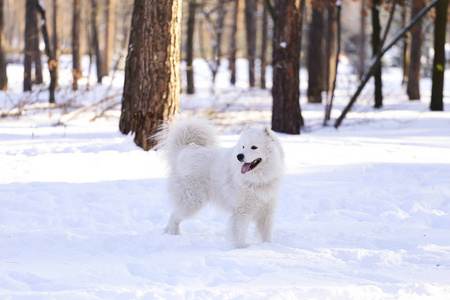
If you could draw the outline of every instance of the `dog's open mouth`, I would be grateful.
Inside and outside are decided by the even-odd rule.
[[[258,158],[253,161],[254,162],[249,163],[245,163],[242,165],[241,172],[243,174],[248,173],[246,172],[250,171],[256,167],[262,160],[261,158]]]

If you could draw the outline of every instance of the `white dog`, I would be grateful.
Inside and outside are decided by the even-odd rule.
[[[192,118],[180,117],[165,128],[154,138],[160,140],[157,148],[163,150],[170,170],[168,181],[168,190],[174,209],[166,228],[166,233],[180,235],[180,222],[193,216],[209,201],[232,213],[231,223],[233,238],[237,247],[245,247],[247,230],[251,221],[255,221],[257,230],[263,242],[272,242],[274,215],[281,181],[284,170],[284,154],[280,143],[274,132],[268,127],[246,127],[236,145],[232,148],[219,148],[216,130],[208,121],[194,117]]]

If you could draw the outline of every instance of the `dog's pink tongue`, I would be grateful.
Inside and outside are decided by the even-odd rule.
[[[244,163],[241,169],[241,173],[244,174],[250,170],[250,168],[251,164],[249,163]]]

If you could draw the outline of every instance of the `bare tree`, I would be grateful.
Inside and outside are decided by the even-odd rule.
[[[72,31],[72,62],[73,84],[73,90],[78,90],[78,79],[81,78],[82,72],[81,68],[80,47],[80,38],[81,18],[80,20],[81,12],[81,0],[73,0],[73,8]]]
[[[98,83],[102,83],[102,79],[104,75],[103,69],[102,58],[100,53],[100,49],[98,33],[98,26],[97,22],[98,16],[98,5],[97,0],[91,0],[91,19],[92,41],[92,45],[94,48],[96,58],[97,80]]]
[[[189,0],[188,7],[187,33],[186,42],[186,68],[187,68],[186,72],[187,80],[187,94],[195,94],[194,75],[193,63],[194,53],[194,42],[193,44],[194,38],[195,23],[196,5],[196,0]]]
[[[115,0],[105,0],[105,39],[104,52],[103,67],[103,71],[104,75],[108,75],[111,68],[112,57],[114,53],[115,35],[115,12],[116,14],[115,7],[116,3]]]
[[[323,15],[325,0],[314,0],[311,2],[312,10],[312,18],[310,24],[309,33],[308,56],[308,85],[307,94],[309,103],[322,103],[321,93],[323,89],[323,79],[324,81],[323,72],[323,52],[324,48],[322,44],[323,40]]]
[[[180,80],[179,68],[180,52],[181,18],[181,0],[156,1],[152,0],[135,0],[133,10],[129,45],[125,71],[125,79],[121,114],[119,126],[122,133],[127,134],[131,132],[135,134],[134,142],[145,150],[150,150],[156,142],[149,138],[157,132],[158,126],[178,111],[179,102]]]
[[[6,60],[4,48],[5,46],[5,41],[4,20],[4,14],[3,10],[4,6],[4,1],[0,0],[0,90],[6,90],[7,88],[8,76],[7,78]]]
[[[60,1],[58,0],[53,0],[53,19],[52,42],[53,57],[54,56],[56,62],[54,66],[55,70],[56,81],[56,85],[58,85],[58,65],[60,50],[60,44],[59,46],[60,41],[59,32],[60,28],[59,23],[59,11]]]
[[[262,35],[261,50],[261,59],[260,80],[260,87],[263,89],[267,88],[266,87],[266,79],[265,72],[266,74],[267,56],[267,49],[268,27],[268,10],[266,5],[263,6],[262,23],[262,30],[261,37]]]
[[[34,59],[34,53],[35,53],[33,48],[35,43],[34,39],[36,39],[35,28],[32,27],[37,25],[36,17],[36,10],[37,0],[26,0],[25,34],[24,62],[24,76],[23,91],[32,91],[32,63]]]
[[[229,67],[231,75],[230,79],[230,83],[234,85],[235,85],[236,81],[236,60],[237,46],[236,37],[238,28],[238,24],[239,6],[240,0],[234,0],[234,3],[232,19],[232,26],[230,38],[230,48]]]
[[[256,37],[257,33],[256,24],[256,15],[257,9],[255,0],[245,0],[245,18],[246,30],[247,52],[247,56],[249,68],[249,86],[254,88],[255,84],[255,70],[256,48]]]
[[[431,111],[444,111],[443,100],[444,71],[445,69],[445,38],[446,28],[447,14],[448,0],[440,0],[436,6],[436,15],[434,27],[434,52],[432,80],[432,91],[430,107]]]
[[[299,134],[303,121],[301,114],[299,99],[299,75],[301,39],[301,9],[302,5],[298,3],[300,1],[282,0],[275,0],[274,11],[275,20],[274,21],[273,57],[272,61],[273,65],[273,83],[272,94],[273,98],[272,127],[273,131],[295,134]]]
[[[411,38],[410,51],[409,68],[407,88],[407,93],[410,100],[420,100],[420,90],[419,83],[420,79],[421,61],[421,57],[422,53],[421,49],[422,45],[422,35],[421,22],[419,22],[411,28]],[[414,17],[419,11],[425,7],[425,2],[422,0],[412,0],[411,17]]]
[[[371,8],[372,16],[372,49],[373,57],[377,56],[377,55],[381,49],[381,40],[380,36],[381,28],[379,14],[380,10],[381,0],[372,0],[372,10]],[[379,108],[382,107],[382,102],[383,98],[382,93],[382,67],[381,63],[377,65],[374,75],[375,87],[375,108]]]

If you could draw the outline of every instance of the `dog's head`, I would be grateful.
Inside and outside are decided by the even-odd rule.
[[[283,162],[284,154],[280,143],[276,135],[267,125],[263,127],[246,127],[241,136],[236,146],[236,158],[240,165],[241,174],[250,177],[256,176],[259,177],[263,176],[266,177],[278,176],[283,169]]]

